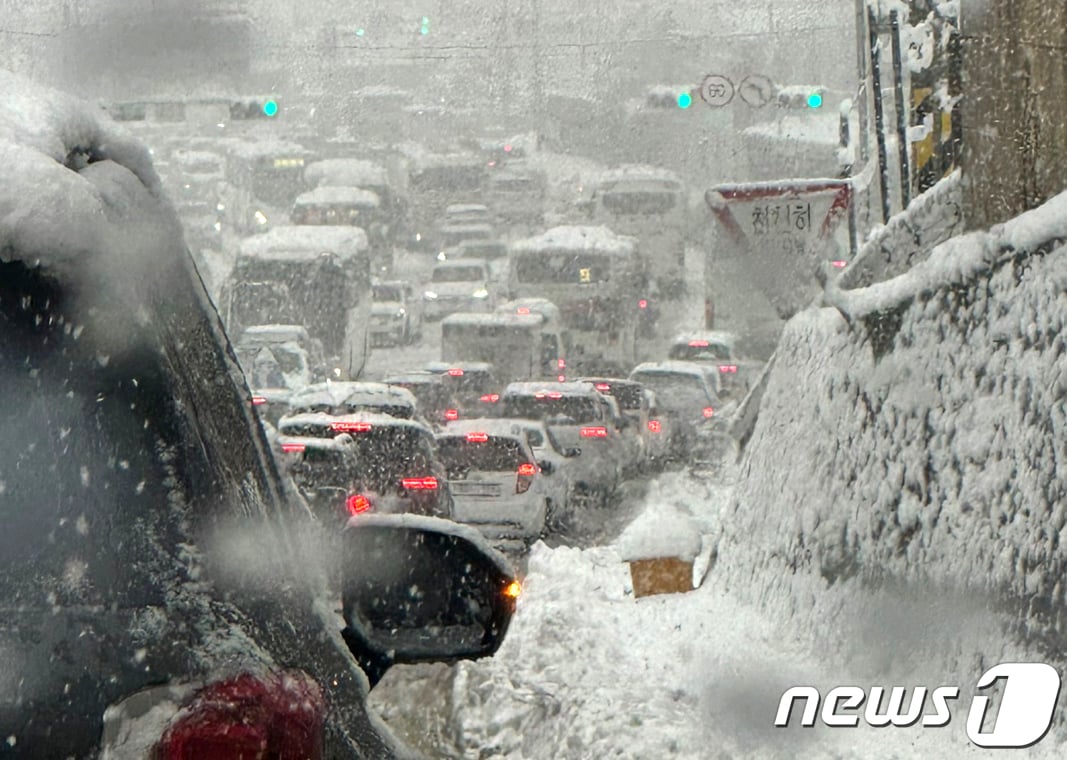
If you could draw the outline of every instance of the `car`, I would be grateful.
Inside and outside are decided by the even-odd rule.
[[[441,375],[422,370],[416,370],[384,377],[383,382],[392,386],[408,390],[416,399],[422,416],[435,428],[449,421],[459,419],[461,415],[460,403],[454,390]]]
[[[434,361],[425,365],[424,370],[440,377],[442,381],[453,390],[453,396],[458,412],[457,418],[492,416],[493,404],[499,400],[500,387],[494,366],[487,362],[438,362]]]
[[[488,267],[490,276],[490,281],[501,293],[506,289],[508,273],[507,243],[498,237],[484,237],[480,232],[473,237],[467,236],[452,246],[444,248],[437,260],[451,260],[476,259],[485,261]]]
[[[733,398],[745,394],[758,376],[763,366],[762,362],[742,358],[737,349],[741,339],[734,333],[723,331],[697,331],[679,334],[672,340],[668,353],[668,360],[689,361],[715,367],[720,375],[721,392],[725,396]]]
[[[378,412],[402,419],[417,419],[420,415],[417,399],[406,389],[376,382],[357,382],[344,381],[313,384],[290,396],[288,415],[307,413],[323,413],[334,416],[364,412]]]
[[[356,451],[349,436],[343,434],[332,437],[310,438],[297,442],[289,436],[285,436],[287,446],[285,472],[290,477],[297,492],[304,500],[316,518],[328,525],[344,525],[350,516],[369,510],[369,501],[352,498],[359,493],[355,480],[359,467]]]
[[[295,388],[323,380],[325,376],[326,362],[321,342],[310,337],[306,328],[301,325],[273,324],[247,326],[237,337],[233,344],[240,364],[245,356],[254,356],[257,349],[265,347],[270,348],[281,345],[296,344],[306,356],[307,371],[305,376],[303,369],[287,368],[285,359],[279,359],[283,372],[295,375],[294,380],[288,387]],[[301,364],[306,363],[294,358],[295,362]]]
[[[719,374],[716,368],[691,362],[667,361],[642,363],[631,372],[629,379],[640,383],[655,392],[661,416],[666,416],[670,422],[670,446],[672,458],[685,459],[698,442],[698,438],[708,434],[731,414],[736,404],[732,402],[725,402],[720,395],[718,386]]]
[[[550,497],[545,482],[546,478],[527,439],[525,429],[507,420],[481,419],[450,423],[437,436],[437,442],[454,500],[452,519],[475,526],[492,541],[508,548],[531,544],[545,532]]]
[[[339,437],[353,448],[357,462],[349,480],[346,508],[351,512],[372,510],[379,513],[409,513],[443,517],[450,515],[452,500],[431,428],[417,421],[400,419],[383,414],[364,413],[344,416],[312,415],[283,419],[276,440],[276,447],[283,469],[287,471],[299,463],[309,447],[319,447],[322,439],[335,439]],[[357,502],[364,506],[358,511],[351,506]]]
[[[397,743],[369,712],[361,664],[370,658],[344,618],[321,615],[319,579],[310,559],[297,549],[308,516],[287,500],[227,335],[193,264],[176,216],[160,188],[147,149],[86,102],[1,71],[0,146],[10,169],[0,190],[0,356],[20,358],[1,365],[8,402],[0,408],[0,473],[5,530],[0,542],[0,604],[7,612],[0,634],[5,679],[12,685],[0,695],[5,754],[26,757],[255,757],[359,758],[393,756]],[[380,516],[370,523],[345,527],[345,542],[375,545],[382,566],[410,563],[404,580],[447,602],[476,603],[492,620],[464,619],[436,629],[420,611],[393,598],[383,606],[422,646],[393,642],[373,673],[395,662],[488,656],[500,645],[517,593],[500,558],[457,524]],[[346,581],[344,592],[351,609],[366,604],[372,593]],[[363,638],[380,652],[374,626]]]
[[[546,521],[550,531],[561,524],[567,512],[572,505],[572,493],[575,482],[575,473],[570,461],[581,454],[577,448],[566,449],[560,444],[547,426],[540,420],[510,419],[509,423],[522,429],[544,476],[544,483],[547,499],[547,512]]]
[[[435,265],[430,276],[430,281],[424,293],[424,311],[426,318],[436,320],[457,312],[488,312],[492,310],[494,301],[490,288],[490,277],[487,265],[483,261],[473,260],[442,261]]]
[[[625,451],[620,432],[614,427],[610,404],[590,383],[517,382],[508,385],[501,396],[499,416],[514,419],[538,419],[544,423],[563,447],[578,452],[573,461],[575,499],[607,505],[621,482]]]
[[[401,280],[375,282],[372,286],[373,295],[370,332],[372,342],[376,345],[390,344],[397,345],[405,345],[411,343],[421,335],[423,318],[423,301],[415,295],[414,287],[411,283]]]
[[[655,436],[661,435],[661,426],[653,423],[650,413],[652,397],[640,383],[625,379],[605,377],[585,377],[576,381],[591,383],[599,393],[612,398],[618,406],[622,421],[620,428],[625,439],[630,440],[635,451],[634,466],[639,470],[646,468],[652,461],[653,443],[651,439]]]

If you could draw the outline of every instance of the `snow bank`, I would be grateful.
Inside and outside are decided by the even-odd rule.
[[[987,232],[957,237],[936,248],[927,260],[894,278],[861,290],[832,290],[827,300],[839,307],[807,310],[786,324],[721,540],[715,576],[822,643],[833,655],[861,663],[871,672],[928,683],[938,672],[952,675],[950,682],[973,683],[983,664],[1020,658],[1067,664],[1062,655],[1047,648],[1067,627],[1064,577],[1067,566],[1067,337],[1067,249],[1057,242],[1067,237],[1066,193],[1037,210]]]
[[[617,548],[622,560],[629,561],[662,558],[676,558],[689,562],[693,561],[701,551],[702,542],[699,529],[692,517],[669,504],[651,504],[628,526],[617,542]]]

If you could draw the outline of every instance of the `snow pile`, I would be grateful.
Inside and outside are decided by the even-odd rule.
[[[662,558],[677,558],[691,563],[700,552],[702,544],[699,528],[691,517],[673,506],[655,504],[645,510],[634,522],[629,525],[617,542],[618,551],[622,559],[629,561]]]
[[[831,291],[829,300],[840,307],[808,310],[787,323],[743,465],[740,482],[720,546],[716,575],[843,657],[856,657],[874,672],[911,675],[924,681],[941,668],[971,683],[985,664],[1014,658],[1057,659],[1039,649],[1042,636],[1059,637],[1067,620],[1063,579],[1067,566],[1067,338],[1067,248],[1067,197],[1065,193],[1037,210],[992,230],[952,239],[903,275],[861,290]],[[883,646],[871,648],[870,633],[877,633]]]

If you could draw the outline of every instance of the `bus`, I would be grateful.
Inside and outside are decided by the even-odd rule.
[[[566,349],[568,374],[609,375],[628,372],[636,362],[636,345],[638,321],[647,275],[637,239],[616,234],[606,227],[580,226],[561,226],[549,230],[541,235],[513,243],[509,249],[508,291],[510,298],[545,298],[558,307],[568,336]]]
[[[334,380],[355,380],[362,374],[370,352],[368,327],[372,300],[369,247],[366,235],[359,227],[335,226],[288,226],[274,228],[264,234],[243,240],[233,269],[220,294],[220,311],[230,335],[237,336],[248,327],[256,325],[303,325],[311,338],[320,341],[327,359],[328,376]]]
[[[455,313],[442,320],[442,361],[447,363],[468,362],[487,362],[494,366],[498,380],[505,384],[516,381],[559,379],[559,348],[561,337],[553,331],[540,314],[490,313]]]
[[[226,159],[226,175],[231,187],[232,196],[226,205],[231,211],[231,222],[242,234],[254,234],[265,231],[272,226],[285,225],[296,197],[305,190],[304,168],[314,157],[310,151],[295,143],[279,141],[241,142],[230,147]]]
[[[685,268],[685,246],[689,220],[689,205],[688,192],[680,177],[672,171],[649,166],[630,165],[602,174],[595,184],[588,201],[588,210],[594,223],[605,226],[619,233],[638,237],[652,283],[652,290],[657,296],[671,298],[684,294],[688,277]]]
[[[388,276],[392,274],[394,262],[393,247],[388,235],[388,223],[378,195],[374,192],[356,187],[321,186],[301,194],[295,199],[290,219],[293,225],[349,225],[362,228],[367,234],[371,252],[371,258],[376,276]]]

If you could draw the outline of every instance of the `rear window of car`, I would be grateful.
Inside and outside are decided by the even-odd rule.
[[[428,432],[411,427],[375,426],[371,430],[352,434],[353,444],[356,450],[356,460],[357,477],[362,481],[364,488],[381,491],[387,491],[398,487],[401,478],[431,475],[434,456],[432,438]]]
[[[707,388],[699,376],[680,372],[656,371],[637,373],[632,376],[633,380],[654,391],[659,400],[698,397],[703,400],[708,397]]]
[[[483,441],[473,441],[464,436],[438,438],[440,457],[450,477],[462,477],[467,471],[515,471],[521,465],[529,461],[520,443],[516,439],[489,436]]]
[[[545,421],[551,424],[580,424],[598,421],[597,405],[592,398],[577,396],[565,396],[555,399],[546,394],[543,398],[532,395],[510,396],[504,398],[502,415],[509,418],[534,419]]]
[[[609,390],[603,392],[612,396],[616,401],[622,410],[629,411],[638,410],[642,407],[643,389],[637,385],[616,385],[612,384]]]
[[[292,472],[294,478],[301,482],[319,485],[330,485],[344,483],[346,479],[351,478],[351,460],[346,458],[342,452],[337,450],[312,448],[308,447],[305,451],[301,462],[293,467]]]

